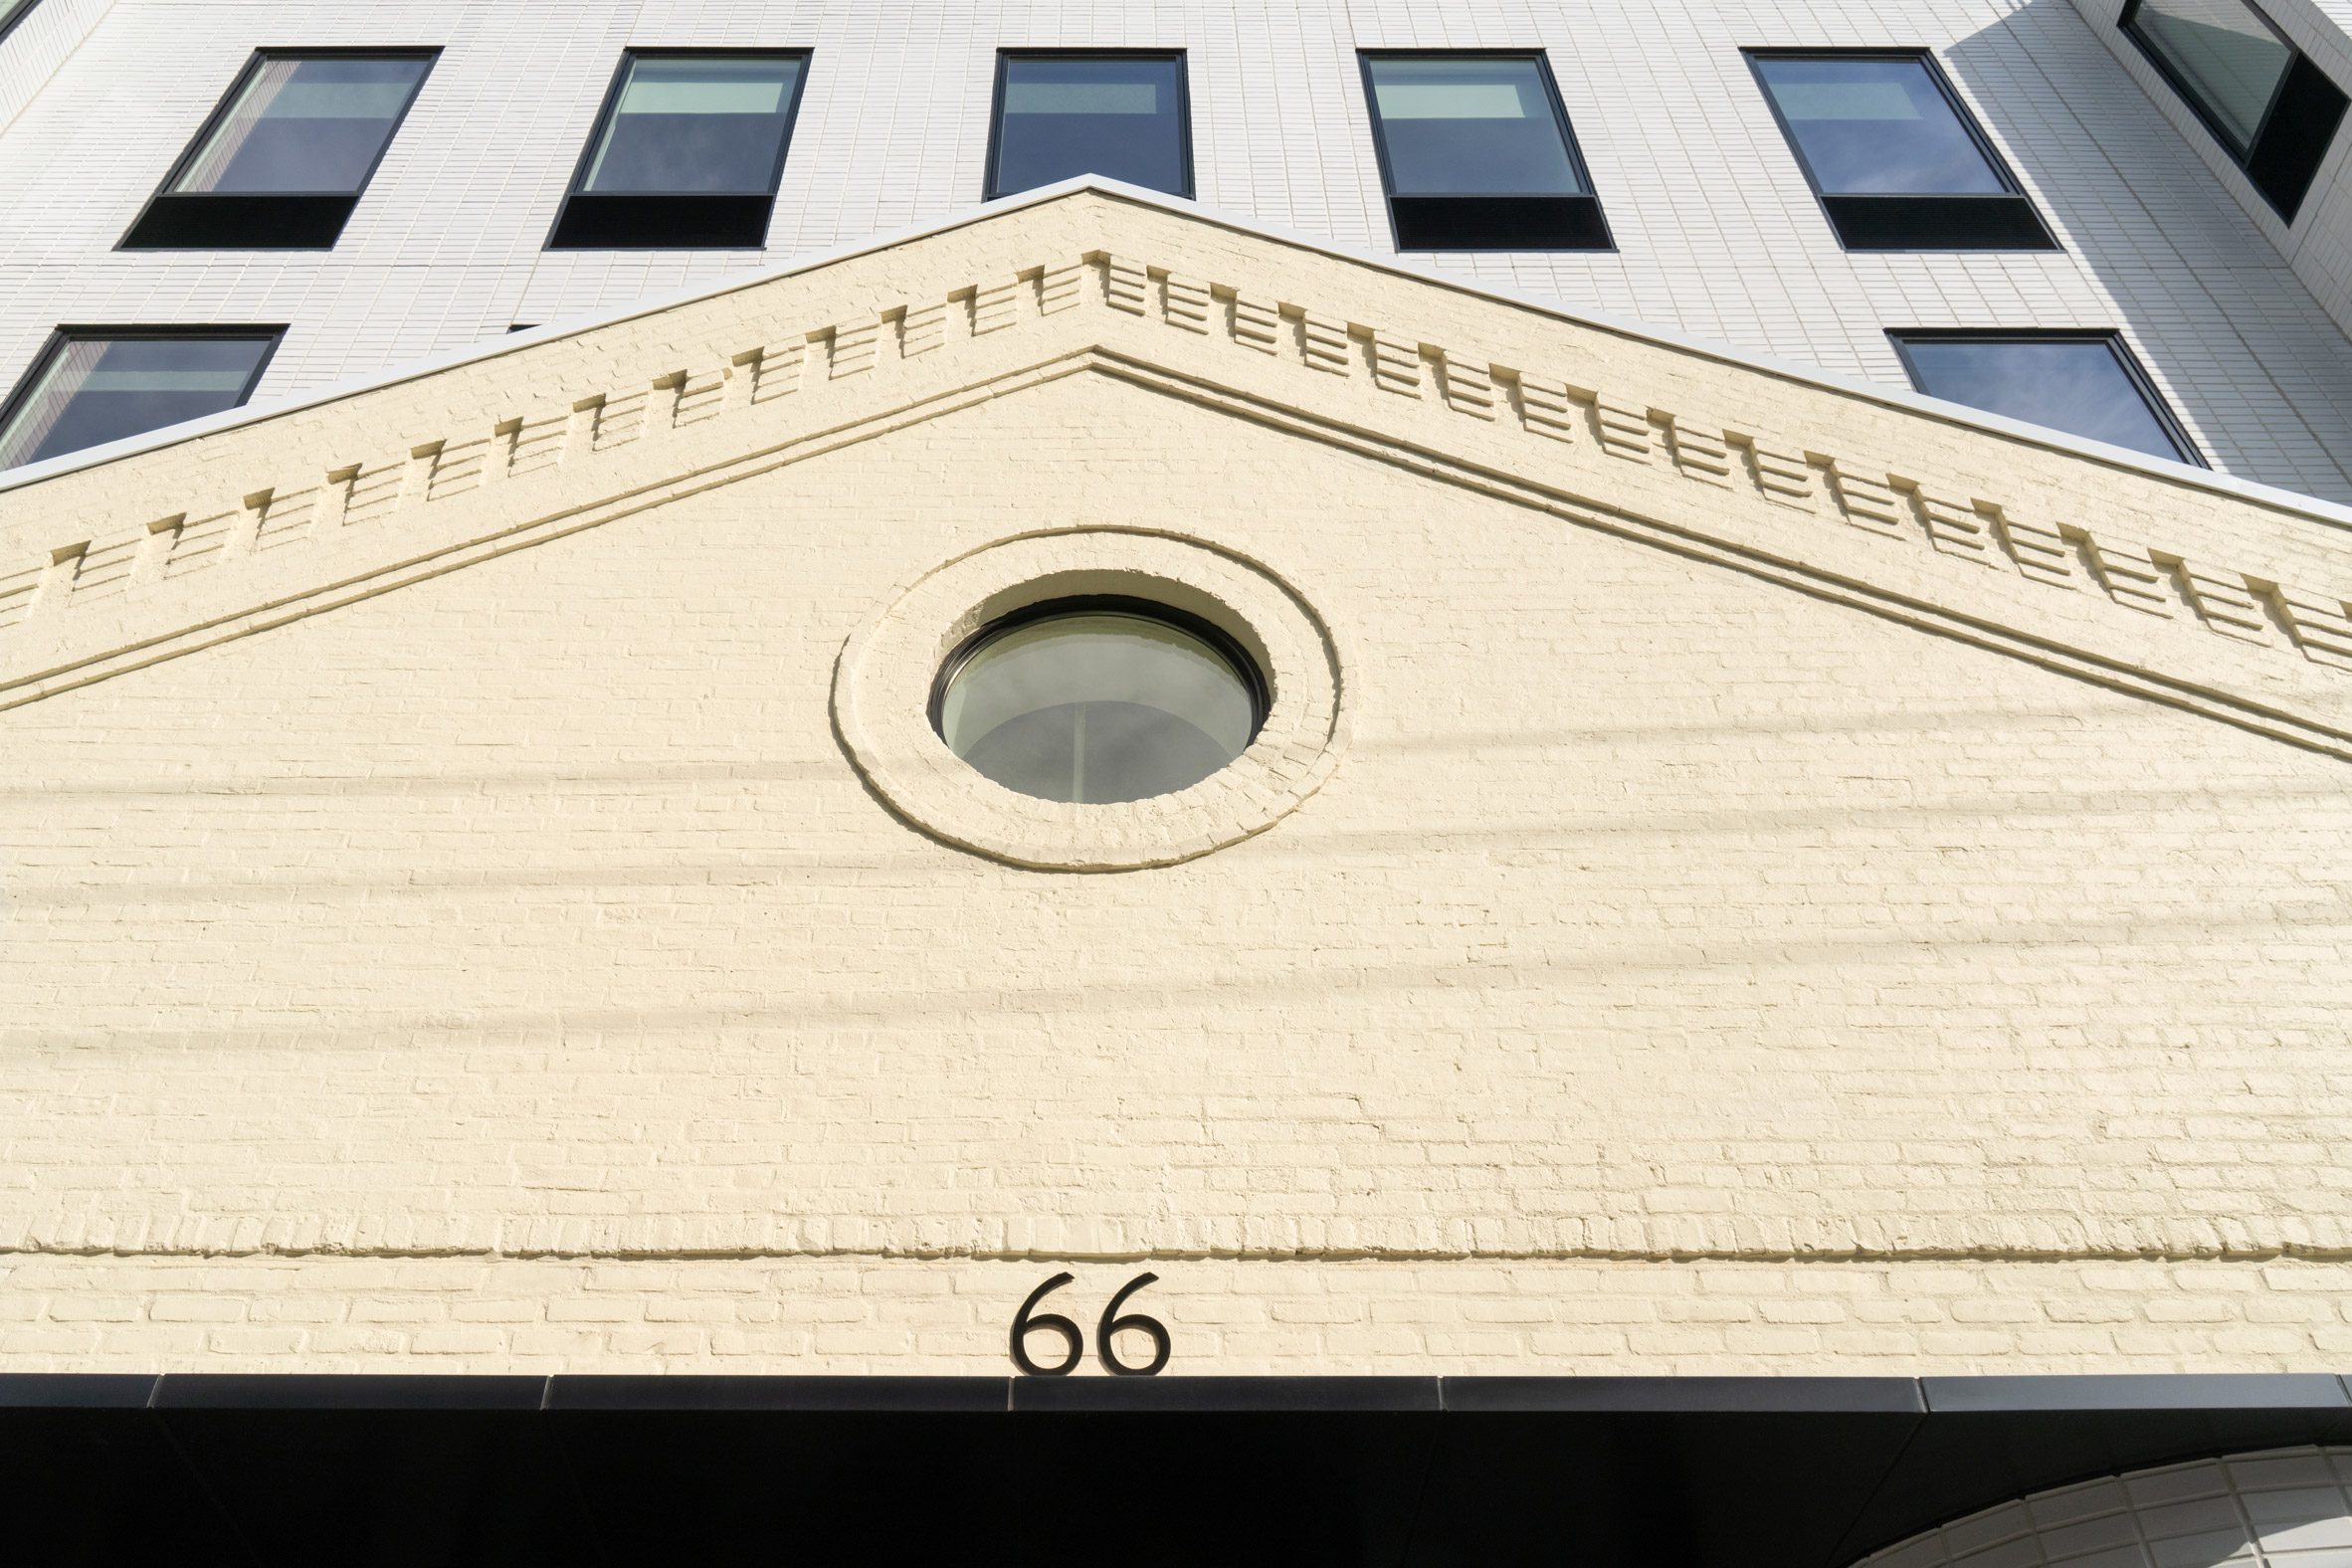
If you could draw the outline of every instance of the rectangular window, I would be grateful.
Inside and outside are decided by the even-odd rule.
[[[2045,250],[2057,247],[2030,201],[1925,52],[1749,52],[1748,59],[1770,105],[1841,242],[1849,250]]]
[[[62,328],[0,413],[0,470],[18,467],[236,407],[246,402],[283,333],[283,328]]]
[[[1890,334],[1915,386],[1921,393],[2159,457],[2202,464],[2201,457],[2129,352],[2113,332],[1899,332]]]
[[[1367,54],[1362,61],[1375,144],[1400,251],[1503,250],[1606,250],[1614,247],[1544,58],[1536,54]]]
[[[993,199],[1084,174],[1096,174],[1185,197],[1193,195],[1184,56],[1179,53],[1084,54],[1000,52],[985,199]]]
[[[40,0],[0,0],[0,40],[5,40],[10,33],[38,4]]]
[[[2281,217],[2291,224],[2347,108],[2347,96],[2246,0],[2126,0],[2118,25],[2182,97]]]
[[[631,52],[625,55],[548,245],[553,249],[761,248],[765,240],[807,67],[807,54]]]
[[[327,249],[333,247],[431,68],[434,54],[265,53],[255,56],[121,244],[127,249]]]

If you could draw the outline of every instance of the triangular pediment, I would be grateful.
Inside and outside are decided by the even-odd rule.
[[[2321,750],[2352,756],[2352,533],[2319,503],[1684,345],[1268,235],[1129,193],[1088,186],[616,320],[540,336],[295,409],[252,411],[114,455],[51,466],[0,491],[0,707],[13,706],[384,592],[1073,375],[1104,375],[1507,499],[1554,526],[1597,529],[1682,556],[1693,572],[1732,570]]]

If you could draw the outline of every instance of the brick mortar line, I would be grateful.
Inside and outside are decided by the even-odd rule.
[[[258,1259],[360,1261],[411,1260],[625,1263],[867,1260],[878,1262],[1052,1262],[1122,1263],[1160,1261],[1412,1264],[1492,1262],[1841,1266],[1951,1263],[2039,1265],[2111,1264],[2352,1264],[2352,1248],[2281,1244],[2273,1247],[2148,1250],[1969,1247],[1829,1250],[1709,1249],[1545,1249],[1187,1248],[1082,1249],[897,1248],[470,1248],[324,1247],[131,1248],[0,1243],[0,1258]]]

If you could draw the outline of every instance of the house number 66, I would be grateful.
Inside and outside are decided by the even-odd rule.
[[[1166,1327],[1157,1320],[1140,1312],[1121,1315],[1119,1309],[1133,1293],[1156,1281],[1157,1274],[1145,1273],[1134,1277],[1111,1298],[1095,1328],[1098,1359],[1112,1376],[1149,1376],[1158,1374],[1170,1359],[1172,1344]],[[1035,1376],[1066,1376],[1082,1360],[1083,1342],[1079,1325],[1059,1314],[1033,1312],[1043,1297],[1073,1280],[1074,1275],[1066,1272],[1049,1278],[1029,1295],[1014,1318],[1010,1338],[1011,1357],[1024,1374]],[[1113,1337],[1124,1329],[1149,1334],[1156,1349],[1148,1364],[1131,1365],[1118,1360]],[[1042,1365],[1032,1359],[1025,1344],[1028,1335],[1045,1330],[1060,1336],[1068,1348],[1066,1356],[1056,1364]]]

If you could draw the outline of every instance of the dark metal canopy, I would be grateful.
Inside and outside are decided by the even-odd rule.
[[[1599,1568],[1837,1568],[1921,1529],[2007,1498],[2129,1467],[2352,1437],[2352,1394],[2334,1374],[1943,1378],[1023,1378],[593,1376],[252,1376],[0,1375],[0,1560],[48,1568],[121,1564],[375,1565],[822,1564],[915,1562],[1143,1565],[1274,1563],[1443,1568],[1570,1561]]]

